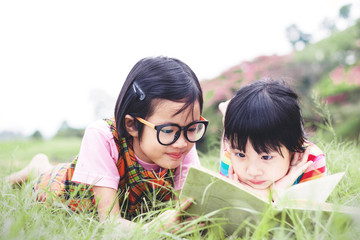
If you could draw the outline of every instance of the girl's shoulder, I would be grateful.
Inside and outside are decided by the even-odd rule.
[[[109,152],[113,159],[117,160],[118,156],[118,149],[116,144],[115,139],[110,126],[106,120],[102,119],[100,119],[93,122],[86,127],[84,135],[82,142],[82,145],[92,146],[91,148],[93,149],[98,147],[99,145],[101,149],[104,145],[106,150],[104,153]],[[97,150],[98,152],[101,150]]]
[[[98,128],[100,129],[109,128],[109,124],[107,123],[105,119],[99,119],[91,123],[86,127],[89,128]]]
[[[99,119],[89,124],[86,128],[85,132],[87,133],[91,133],[100,134],[107,138],[113,138],[113,135],[110,127],[107,121],[103,119]]]
[[[323,151],[315,144],[311,142],[307,141],[306,141],[303,146],[305,148],[309,147],[310,149],[309,155],[310,154],[314,156],[318,156],[325,155]]]

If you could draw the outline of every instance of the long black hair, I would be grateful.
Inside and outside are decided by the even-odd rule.
[[[233,98],[228,105],[225,117],[224,126],[224,137],[230,141],[232,149],[238,149],[245,152],[246,144],[249,139],[257,154],[267,153],[271,150],[276,151],[282,154],[280,150],[281,145],[285,146],[290,152],[303,152],[302,146],[305,140],[303,125],[303,120],[298,102],[298,95],[283,81],[277,81],[270,79],[263,79],[252,83],[240,89]]]
[[[164,99],[179,102],[184,102],[184,105],[176,114],[180,113],[198,100],[201,113],[203,106],[203,96],[199,81],[195,74],[188,65],[177,59],[159,56],[161,57],[155,57],[145,58],[136,63],[128,75],[118,97],[115,108],[115,119],[119,138],[130,136],[125,129],[125,116],[128,114],[134,117],[146,118],[152,114],[154,107],[151,100],[158,99]],[[136,124],[140,137],[143,129],[142,124]]]

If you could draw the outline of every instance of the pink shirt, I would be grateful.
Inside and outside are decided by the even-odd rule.
[[[113,135],[109,127],[108,123],[103,120],[98,120],[87,127],[83,138],[77,162],[73,176],[72,181],[92,185],[112,188],[117,190],[120,177],[116,164],[118,160],[118,155],[119,155]],[[190,166],[195,165],[200,165],[200,163],[195,145],[185,157],[181,165],[177,169],[174,177],[175,181],[173,189],[178,190],[182,188]],[[156,172],[161,170],[160,166],[142,161],[135,155],[136,159],[143,168],[147,170],[152,170]]]

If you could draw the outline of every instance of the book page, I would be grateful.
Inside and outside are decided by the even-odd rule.
[[[184,186],[180,194],[180,200],[187,197],[193,197],[195,202],[188,208],[187,212],[191,214],[202,216],[208,214],[213,218],[222,219],[224,230],[229,234],[236,230],[243,221],[254,221],[261,218],[265,208],[270,204],[253,193],[249,193],[246,189],[227,178],[217,173],[202,167],[191,167],[185,181]]]
[[[343,213],[348,215],[360,223],[360,208],[341,206],[325,203],[326,200],[343,176],[343,172],[295,185],[286,190],[283,200],[287,197],[291,198],[291,201],[278,202],[273,205],[253,193],[249,192],[246,188],[215,172],[202,167],[191,167],[188,174],[180,194],[180,200],[189,197],[194,198],[194,203],[186,210],[190,214],[211,217],[212,220],[216,219],[221,225],[227,234],[231,234],[236,231],[239,227],[246,222],[250,222],[256,225],[258,221],[262,219],[264,212],[272,211],[271,213],[281,217],[282,211],[288,214],[288,211],[297,213],[301,213],[305,211],[321,211],[325,214],[331,214],[335,212]]]
[[[336,186],[343,176],[344,172],[334,174],[330,175],[320,178],[302,183],[297,184],[289,188],[283,192],[280,196],[280,201],[293,200],[308,200],[314,202],[325,202]]]

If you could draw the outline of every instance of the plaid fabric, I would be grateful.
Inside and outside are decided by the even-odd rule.
[[[133,150],[132,141],[130,138],[127,142],[123,137],[119,142],[114,122],[112,119],[105,119],[108,123],[113,133],[115,141],[118,147],[120,157],[117,163],[117,167],[120,175],[120,179],[118,188],[119,190],[119,200],[121,209],[127,219],[131,219],[144,212],[155,205],[159,201],[161,202],[170,200],[172,196],[171,188],[173,185],[173,177],[176,169],[163,169],[159,174],[152,171],[145,170],[136,160]]]
[[[70,163],[65,163],[59,164],[55,166],[50,170],[46,172],[41,174],[36,182],[33,187],[33,191],[35,192],[36,200],[40,202],[55,203],[61,202],[69,207],[74,211],[89,211],[93,209],[95,205],[95,201],[93,192],[91,186],[83,184],[79,184],[71,181],[72,176],[76,165],[77,157]]]
[[[146,170],[137,162],[133,151],[132,140],[123,138],[119,141],[114,121],[114,119],[104,119],[109,125],[114,137],[115,142],[119,152],[119,158],[116,165],[119,172],[120,178],[118,189],[119,204],[124,218],[131,219],[153,207],[158,202],[168,201],[172,196],[173,176],[176,169],[163,169],[160,173],[156,173]],[[37,201],[46,202],[55,202],[59,201],[65,204],[75,211],[93,210],[96,204],[92,188],[92,186],[76,183],[71,181],[76,165],[77,157],[71,163],[59,164],[49,171],[41,174],[33,188]]]

